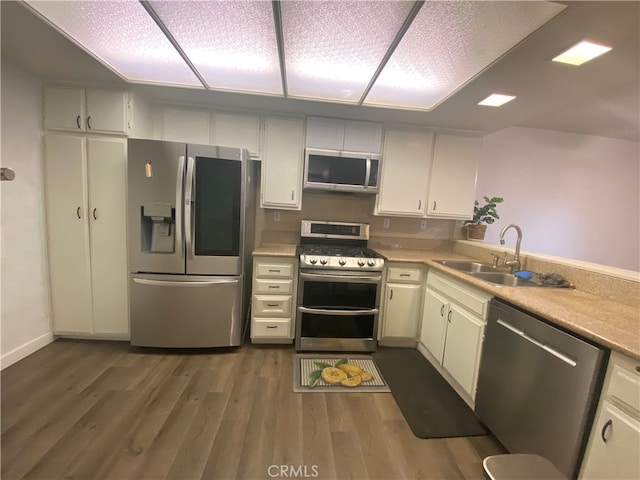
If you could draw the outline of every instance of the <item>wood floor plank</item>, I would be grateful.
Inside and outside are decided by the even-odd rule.
[[[293,347],[244,345],[240,348],[197,350],[136,349],[123,342],[70,341],[54,342],[0,373],[2,434],[0,449],[0,475],[5,479],[159,480],[164,479],[266,479],[270,473],[320,479],[482,479],[482,458],[506,451],[493,436],[421,440],[412,434],[391,394],[339,393],[293,393]]]
[[[130,478],[154,480],[165,478],[174,462],[187,431],[197,412],[202,406],[215,374],[215,370],[198,370],[187,386],[176,404],[159,430],[148,449],[140,454],[136,470],[129,476],[121,478]],[[107,472],[106,477],[114,478],[115,465],[112,470]]]
[[[336,478],[336,470],[331,441],[331,432],[329,426],[329,421],[325,393],[311,393],[307,394],[302,394],[302,415],[303,431],[302,439],[303,447],[303,460],[302,464],[308,468],[317,466],[319,474],[318,478],[325,479]]]

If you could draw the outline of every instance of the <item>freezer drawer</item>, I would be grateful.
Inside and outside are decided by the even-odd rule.
[[[212,347],[239,346],[242,341],[242,320],[241,309],[242,287],[242,276],[196,276],[174,275],[130,274],[130,301],[131,309],[130,322],[131,344],[135,346],[160,347]]]

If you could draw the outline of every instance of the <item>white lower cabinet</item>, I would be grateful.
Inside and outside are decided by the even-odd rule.
[[[424,269],[415,265],[389,264],[386,271],[381,308],[382,312],[381,319],[381,333],[380,337],[381,343],[390,345],[395,344],[415,347],[418,334],[418,328],[422,306],[422,300]]]
[[[584,480],[599,479],[634,480],[640,478],[640,462],[638,458],[640,450],[640,362],[613,351],[611,356],[605,379],[603,391],[579,477]]]
[[[61,335],[98,336],[122,338],[128,336],[128,289],[127,278],[125,201],[126,195],[126,139],[89,137],[66,134],[45,134],[44,141],[45,186],[49,269],[53,326],[54,333]]]
[[[297,260],[292,258],[274,257],[254,257],[253,270],[253,277],[251,327],[251,343],[291,343],[294,336],[295,308],[296,302],[297,274]]]
[[[434,362],[444,376],[469,404],[473,404],[475,397],[481,352],[488,312],[488,306],[491,296],[481,291],[468,286],[450,277],[430,270],[427,276],[427,286],[425,291],[420,334],[420,348],[428,352],[427,358]]]

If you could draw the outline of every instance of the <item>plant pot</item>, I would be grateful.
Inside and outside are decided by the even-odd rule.
[[[487,226],[485,225],[475,225],[467,225],[463,228],[465,228],[465,233],[467,240],[484,240],[486,232]]]

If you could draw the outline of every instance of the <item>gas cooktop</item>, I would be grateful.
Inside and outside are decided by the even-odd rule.
[[[304,220],[302,224],[301,235],[301,243],[296,250],[300,260],[300,268],[379,271],[383,269],[385,258],[373,250],[367,248],[368,236],[368,224],[336,222],[319,222]]]

